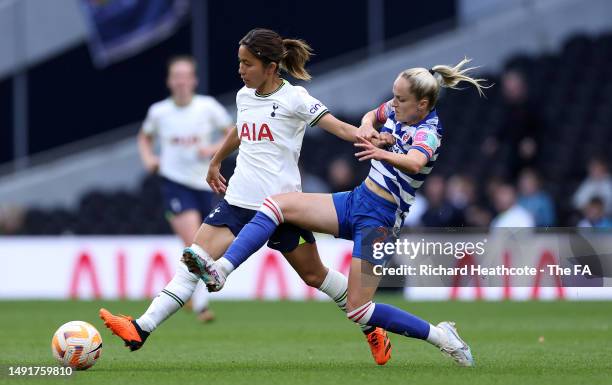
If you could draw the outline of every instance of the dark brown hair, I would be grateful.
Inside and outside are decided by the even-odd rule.
[[[310,58],[312,54],[312,49],[305,41],[297,39],[284,39],[277,33],[269,29],[257,28],[250,31],[240,40],[239,44],[244,46],[266,66],[270,63],[276,63],[279,68],[287,72],[296,79],[307,80],[312,78],[305,68],[305,64]]]

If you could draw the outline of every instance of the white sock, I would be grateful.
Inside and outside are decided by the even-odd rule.
[[[231,272],[235,269],[234,265],[227,259],[224,257],[219,258],[215,263],[216,267],[218,267],[225,276],[226,277],[228,277]]]
[[[446,334],[446,332],[442,329],[438,327],[431,324],[430,323],[430,328],[429,333],[426,339],[429,342],[437,347],[440,347],[445,344],[447,339]]]
[[[367,303],[352,311],[347,313],[347,317],[352,321],[361,325],[367,326],[367,324],[370,320],[375,308],[376,304],[371,301],[367,302]]]
[[[209,305],[210,295],[204,283],[200,281],[197,284],[197,286],[191,298],[192,302],[192,309],[194,313],[198,314],[204,310],[208,308]]]
[[[181,263],[178,268],[173,278],[152,302],[144,314],[136,320],[138,324],[144,331],[151,332],[155,330],[160,324],[181,308],[184,304],[192,295],[200,278],[188,271],[186,266]]]
[[[328,268],[328,272],[323,282],[319,288],[319,290],[329,296],[337,305],[343,312],[346,312],[347,293],[348,285],[348,281],[346,277],[342,274],[337,271]]]
[[[328,269],[328,272],[324,280],[319,289],[321,291],[330,297],[342,311],[346,313],[346,309],[348,286],[348,280],[344,275],[337,271],[332,269]],[[366,325],[359,324],[362,331],[367,334],[376,328]]]

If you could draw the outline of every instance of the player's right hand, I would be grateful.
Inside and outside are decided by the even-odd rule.
[[[379,132],[371,125],[373,124],[366,123],[362,123],[362,124],[358,129],[358,131],[357,136],[365,139],[369,141],[373,138],[378,138],[379,134]]]
[[[207,182],[215,193],[225,193],[226,189],[226,179],[221,175],[220,170],[220,165],[215,164],[211,163],[209,167],[206,179]]]

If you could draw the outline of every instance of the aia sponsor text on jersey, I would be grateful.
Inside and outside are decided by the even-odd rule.
[[[252,141],[261,141],[265,139],[269,141],[275,141],[271,130],[268,124],[264,122],[259,125],[256,123],[250,123],[244,122],[241,126],[240,137],[239,135],[240,140],[246,139]]]

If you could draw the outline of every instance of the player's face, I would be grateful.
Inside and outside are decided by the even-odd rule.
[[[395,81],[393,87],[393,93],[392,106],[394,109],[396,118],[398,121],[410,124],[415,123],[421,120],[424,108],[428,104],[426,100],[417,101],[416,97],[410,90],[410,84],[408,80],[400,76]]]
[[[238,72],[246,87],[258,89],[268,80],[274,75],[273,65],[264,66],[263,62],[249,51],[245,46],[240,45],[238,53],[239,63],[239,68]]]
[[[194,67],[189,61],[177,61],[170,66],[168,76],[167,85],[174,97],[184,98],[192,96],[197,86],[197,80]]]

